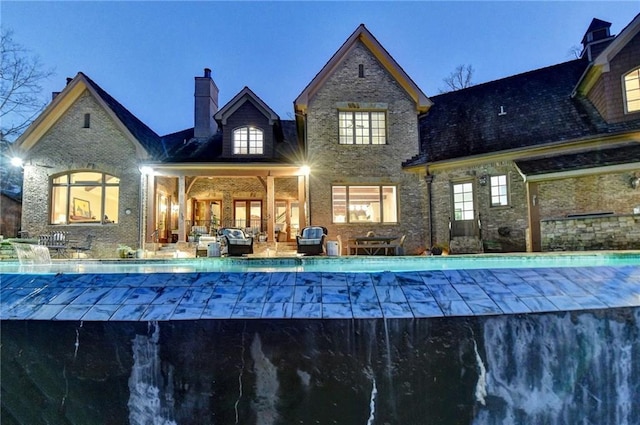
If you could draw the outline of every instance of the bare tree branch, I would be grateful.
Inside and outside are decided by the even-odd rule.
[[[53,70],[44,69],[38,56],[31,55],[30,51],[14,41],[12,31],[3,29],[0,38],[0,52],[1,56],[0,67],[0,138],[7,140],[15,139],[24,131],[33,120],[46,106],[46,102],[41,95],[42,89],[41,82],[54,74]]]
[[[473,85],[472,80],[474,70],[471,64],[467,65],[461,65],[457,66],[455,70],[449,74],[450,75],[442,80],[446,85],[446,89],[440,89],[440,93],[444,93],[461,89],[469,87]]]

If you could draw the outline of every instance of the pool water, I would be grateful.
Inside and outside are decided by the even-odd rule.
[[[21,264],[17,262],[0,262],[0,273],[32,273],[41,274],[54,273],[188,273],[211,272],[241,273],[246,272],[364,272],[371,273],[388,271],[392,272],[442,270],[499,269],[613,266],[640,265],[640,252],[589,252],[591,253],[535,254],[494,254],[451,256],[377,257],[327,257],[239,258],[210,258],[157,260],[151,259],[129,260],[55,260],[50,264]]]

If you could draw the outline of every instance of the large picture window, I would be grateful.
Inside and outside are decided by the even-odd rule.
[[[339,144],[355,144],[359,145],[366,144],[386,144],[386,113],[381,111],[339,111]]]
[[[119,178],[105,173],[81,171],[63,174],[53,178],[51,185],[51,224],[118,223],[119,192]]]
[[[397,190],[396,186],[384,186],[363,185],[359,186],[332,186],[332,199],[333,223],[398,223],[398,215]]]
[[[233,131],[233,153],[237,155],[258,155],[263,154],[263,148],[264,140],[263,131],[254,127],[241,127]]]
[[[625,102],[626,112],[635,112],[640,111],[640,68],[637,68],[624,76],[624,84]]]

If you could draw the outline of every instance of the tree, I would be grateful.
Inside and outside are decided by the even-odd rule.
[[[1,56],[0,69],[0,139],[11,141],[18,137],[44,108],[47,104],[41,97],[42,88],[41,83],[48,78],[53,75],[53,70],[44,69],[39,57],[32,55],[30,51],[14,41],[12,31],[3,29],[0,35],[0,52]]]
[[[452,72],[451,72],[449,76],[443,79],[443,81],[446,85],[446,89],[440,89],[440,93],[444,93],[461,89],[469,87],[473,85],[472,78],[474,71],[473,67],[470,65],[460,65]]]

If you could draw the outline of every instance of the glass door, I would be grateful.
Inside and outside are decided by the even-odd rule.
[[[262,201],[256,200],[236,200],[234,203],[234,219],[235,227],[243,229],[248,233],[255,236],[256,235],[263,231],[262,226]]]

